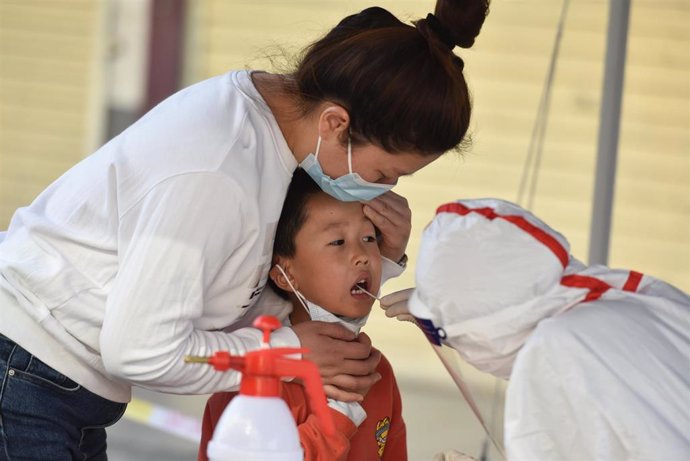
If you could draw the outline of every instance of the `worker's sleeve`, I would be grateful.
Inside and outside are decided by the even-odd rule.
[[[213,173],[196,173],[169,178],[157,185],[128,210],[123,210],[120,219],[118,251],[119,267],[108,298],[100,338],[101,354],[105,368],[113,377],[143,387],[163,392],[185,394],[202,394],[234,389],[239,383],[239,373],[232,371],[221,373],[204,364],[184,364],[185,355],[210,355],[216,351],[225,350],[236,356],[260,347],[260,331],[248,328],[229,333],[196,329],[195,321],[204,315],[205,290],[221,270],[242,270],[243,243],[251,240],[252,229],[243,222],[243,217],[251,211],[243,209],[243,194],[239,186],[224,175]],[[281,328],[272,335],[272,345],[299,346],[297,336],[288,328]],[[228,268],[228,260],[234,265]]]
[[[223,412],[236,393],[232,392],[223,392],[214,394],[207,401],[202,420],[201,437],[199,445],[198,457],[198,461],[208,461],[207,450],[208,444],[212,437],[217,424]]]

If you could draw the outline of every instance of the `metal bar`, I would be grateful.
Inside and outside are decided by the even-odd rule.
[[[621,112],[630,6],[630,0],[610,0],[606,56],[598,141],[598,151],[595,174],[595,183],[590,234],[589,257],[589,264],[608,264],[609,246],[619,137]]]

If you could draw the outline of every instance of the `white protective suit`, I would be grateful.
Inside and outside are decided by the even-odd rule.
[[[440,341],[456,349],[465,360],[482,370],[510,380],[507,392],[505,416],[505,446],[509,460],[690,460],[690,297],[665,282],[633,271],[608,269],[602,266],[587,267],[570,255],[567,240],[533,215],[513,203],[492,199],[457,201],[440,207],[435,218],[424,231],[416,272],[417,286],[409,301],[409,308],[432,341]]]

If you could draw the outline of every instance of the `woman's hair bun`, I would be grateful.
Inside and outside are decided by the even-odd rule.
[[[369,7],[357,13],[346,17],[339,22],[332,32],[338,31],[346,33],[351,32],[389,27],[404,26],[404,24],[388,11],[380,7]]]
[[[465,48],[470,48],[474,43],[475,38],[479,35],[482,26],[489,11],[489,0],[437,0],[434,14],[438,20],[447,32],[453,39],[456,45]]]

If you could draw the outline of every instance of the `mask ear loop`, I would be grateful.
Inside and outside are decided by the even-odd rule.
[[[320,149],[321,142],[322,140],[320,134],[318,137],[316,149],[315,154],[314,154],[316,159],[318,159],[318,157]],[[278,267],[280,267],[279,265]]]
[[[304,297],[292,284],[289,278],[283,268],[278,264],[274,266],[279,270],[286,280],[286,281],[295,294],[297,298],[311,319],[310,311],[306,303],[306,299]],[[320,142],[320,137],[319,140]]]
[[[349,133],[348,135],[348,161],[349,173],[352,174],[352,156],[351,141],[351,137]]]

